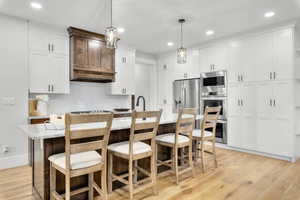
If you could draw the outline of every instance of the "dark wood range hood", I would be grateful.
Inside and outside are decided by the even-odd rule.
[[[68,29],[70,40],[70,80],[73,81],[98,82],[111,82],[115,81],[115,50],[106,48],[105,39],[104,35],[72,27],[69,27]]]

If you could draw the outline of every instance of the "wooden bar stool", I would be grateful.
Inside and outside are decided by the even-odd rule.
[[[49,160],[51,164],[50,169],[50,194],[51,200],[55,199],[58,200],[70,200],[72,196],[89,191],[89,200],[94,200],[94,195],[93,188],[97,191],[104,200],[107,200],[107,178],[106,174],[107,168],[107,148],[111,127],[113,116],[113,114],[84,114],[78,115],[66,114],[65,119],[65,153],[58,154],[50,156]],[[86,187],[71,191],[71,178],[88,174],[89,179],[87,188]],[[56,191],[56,169],[65,175],[65,194],[60,195]],[[94,172],[96,172],[101,170],[101,189],[94,180]],[[97,152],[101,149],[101,154]]]
[[[156,137],[156,141],[157,145],[160,145],[172,148],[172,153],[171,160],[161,161],[158,160],[157,167],[162,165],[170,167],[174,172],[176,176],[176,184],[180,183],[179,182],[179,175],[192,170],[192,174],[194,177],[194,172],[192,154],[192,133],[195,126],[196,114],[196,109],[184,109],[179,112],[176,128],[176,133],[171,133],[160,135]],[[181,169],[179,172],[178,157],[178,152],[180,148],[182,152],[187,146],[188,150],[188,167]],[[180,160],[183,160],[184,155],[182,155]]]
[[[157,111],[139,112],[133,111],[132,116],[132,121],[130,133],[130,137],[129,141],[118,143],[112,144],[108,146],[108,153],[109,159],[108,168],[109,166],[108,175],[108,188],[109,192],[112,192],[112,183],[116,180],[129,186],[129,191],[130,199],[133,199],[134,194],[150,187],[152,187],[155,194],[157,193],[156,182],[156,152],[155,137],[157,133],[159,123],[162,111]],[[129,161],[129,173],[119,176],[113,173],[113,156],[119,157],[125,159]],[[138,166],[138,160],[150,157],[150,172]],[[138,181],[138,172],[139,172],[147,176],[148,178]],[[151,142],[150,145],[142,141],[147,141],[147,140]],[[146,118],[146,120],[142,119]]]
[[[195,129],[193,132],[193,140],[196,141],[196,161],[199,157],[199,153],[201,153],[202,167],[203,172],[205,172],[205,161],[204,154],[206,153],[210,154],[214,156],[215,167],[217,167],[217,159],[215,149],[215,137],[217,120],[218,120],[221,110],[221,106],[217,107],[206,107],[205,110],[204,117],[201,123],[201,129]],[[212,151],[205,150],[205,146],[204,143],[207,142],[211,142],[212,144]],[[200,149],[199,146],[199,142],[200,144]],[[211,130],[206,130],[209,129]]]

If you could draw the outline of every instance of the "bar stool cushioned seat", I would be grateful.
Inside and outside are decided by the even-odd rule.
[[[195,129],[193,132],[193,137],[200,137],[201,138],[202,137],[201,130],[202,129]],[[204,137],[209,137],[213,136],[213,133],[209,131],[204,131]]]
[[[173,144],[175,143],[175,133],[170,133],[166,134],[160,135],[156,137],[156,141],[157,141]],[[184,143],[189,142],[189,138],[186,136],[182,135],[178,135],[178,143],[181,144],[179,143]]]
[[[108,146],[108,150],[112,151],[113,152],[121,153],[122,154],[129,155],[129,141],[123,141],[125,142],[115,143]],[[134,142],[133,145],[133,153],[134,155],[138,154],[147,153],[145,152],[150,152],[152,151],[151,146],[143,142]]]
[[[100,155],[95,151],[87,151],[89,152],[85,152],[73,154],[70,157],[70,166],[72,170],[85,168],[93,166],[101,163],[102,159],[101,155]],[[60,167],[64,169],[66,169],[65,165],[66,163],[65,157],[66,159],[65,153],[59,153],[61,154],[56,154],[49,157],[49,161]]]

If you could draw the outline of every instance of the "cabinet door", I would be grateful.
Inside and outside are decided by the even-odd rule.
[[[233,117],[240,116],[241,114],[241,102],[242,96],[240,88],[240,86],[236,84],[229,85],[228,90],[228,116]]]
[[[257,112],[257,116],[258,118],[267,119],[267,118],[269,119],[274,114],[274,110],[272,106],[273,88],[272,84],[266,83],[262,83],[257,85],[257,95],[256,102]]]
[[[66,94],[70,92],[69,79],[69,61],[68,56],[58,55],[52,55],[50,59],[50,63],[51,65],[50,69],[50,73],[49,77],[51,77],[50,83],[52,84],[53,88],[53,93],[62,94]]]
[[[97,40],[89,40],[87,41],[88,49],[88,64],[89,68],[93,69],[94,70],[101,71],[101,54],[102,42]]]
[[[273,103],[274,117],[277,119],[288,119],[292,117],[293,107],[293,100],[294,96],[293,89],[293,83],[291,82],[277,82],[273,84]]]
[[[256,105],[256,101],[257,97],[256,98],[257,93],[256,88],[256,84],[246,83],[241,86],[241,87],[242,103],[241,101],[242,115],[245,117],[249,117],[254,118],[256,114],[256,109],[257,109]]]
[[[240,41],[234,41],[229,43],[229,65],[227,75],[228,73],[228,82],[230,83],[234,83],[239,81],[239,76],[241,75],[242,67],[242,56],[241,52],[242,48],[242,42]]]
[[[242,41],[241,48],[240,47],[241,52],[239,56],[240,56],[240,65],[239,67],[241,68],[240,73],[242,76],[242,81],[245,82],[251,82],[256,80],[255,72],[255,68],[254,61],[256,59],[253,54],[254,45],[253,42],[255,40],[251,39],[246,39]]]
[[[242,133],[241,118],[240,116],[237,116],[233,117],[228,117],[228,145],[234,147],[238,147],[238,148],[242,147]]]
[[[73,56],[74,60],[73,59],[74,65],[75,66],[80,68],[84,68],[86,67],[88,63],[87,50],[87,40],[83,38],[77,37],[72,37],[72,44],[74,44],[74,47],[73,45],[74,50],[72,51],[75,55]]]
[[[64,36],[66,35],[61,35],[57,34],[53,36],[50,39],[53,46],[51,46],[51,49],[52,53],[58,56],[65,56],[69,55],[69,42],[68,37]]]
[[[199,63],[200,71],[201,73],[206,72],[207,72],[211,71],[210,66],[210,64],[208,62],[208,48],[202,48],[204,49],[200,49],[199,52]]]
[[[271,119],[258,119],[257,122],[257,150],[261,152],[269,153],[273,153],[273,155],[275,151],[273,150],[278,147],[273,145],[278,143],[278,139],[276,135],[274,133],[274,126],[273,122],[275,122]]]
[[[250,150],[257,150],[257,140],[256,119],[254,116],[250,117],[251,116],[248,116],[241,118],[242,119],[240,122],[242,125],[241,132],[241,136],[242,140],[241,143],[242,148],[244,148]]]
[[[212,53],[211,57],[212,59],[212,63],[214,66],[214,71],[224,70],[228,69],[229,62],[229,58],[228,47],[225,43],[223,45],[223,43],[214,46],[211,53]]]
[[[252,39],[251,40],[252,46],[252,50],[250,53],[251,59],[253,63],[253,66],[249,66],[247,67],[251,67],[255,68],[255,80],[258,81],[266,81],[271,79],[271,74],[270,74],[273,70],[273,36],[271,32],[270,34],[266,34],[258,36]]]
[[[49,56],[47,53],[45,54],[37,52],[34,52],[30,54],[29,63],[29,75],[30,89],[30,93],[50,93],[50,81],[48,77],[52,75],[51,73],[49,64],[50,64]]]
[[[294,66],[293,63],[294,53],[293,34],[293,30],[291,29],[288,29],[274,33],[274,64],[275,80],[288,80],[293,79],[293,70]]]
[[[111,73],[114,72],[115,66],[115,61],[114,59],[115,51],[114,49],[110,49],[106,48],[104,43],[102,43],[101,54],[101,69],[102,71]]]
[[[36,25],[32,25],[32,23],[29,27],[29,47],[31,52],[37,52],[45,54],[50,52],[50,43],[47,31],[48,30],[44,28]]]
[[[285,156],[292,156],[293,140],[291,131],[290,127],[292,126],[288,120],[280,120],[268,119],[264,120],[260,119],[259,121],[258,119],[258,132],[257,130],[258,136],[257,134],[258,142],[258,150],[262,152],[278,155]]]

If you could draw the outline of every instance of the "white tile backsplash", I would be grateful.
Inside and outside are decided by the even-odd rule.
[[[48,95],[50,96],[49,107],[49,114],[60,114],[72,111],[95,110],[103,110],[101,109],[111,110],[114,108],[130,108],[131,103],[130,102],[130,96],[113,96],[108,94],[109,83],[99,83],[77,82],[71,82],[70,87],[70,94],[61,94],[63,95],[55,94]],[[36,95],[31,95],[32,99]]]

